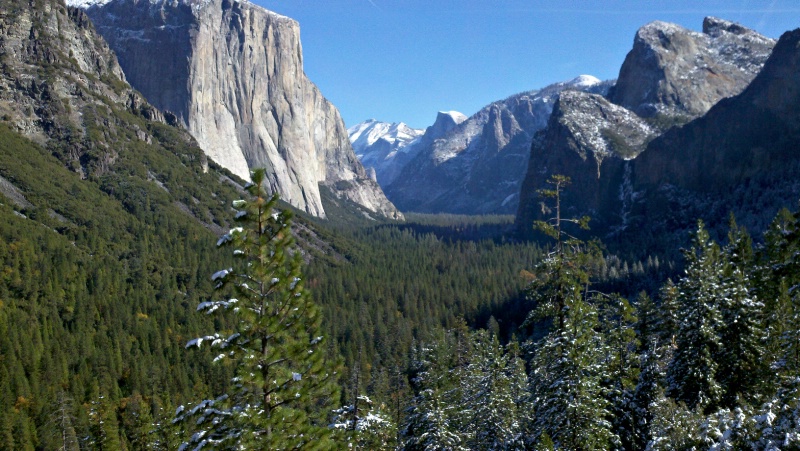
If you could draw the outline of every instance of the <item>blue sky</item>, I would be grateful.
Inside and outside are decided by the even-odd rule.
[[[624,0],[602,1],[472,0],[250,0],[269,9],[297,20],[300,24],[306,74],[339,109],[348,127],[370,118],[391,122],[404,122],[416,128],[423,128],[431,124],[439,110],[457,110],[469,116],[490,102],[583,74],[590,74],[602,79],[615,78],[639,27],[653,20],[673,22],[697,31],[701,30],[703,17],[710,15],[738,22],[773,38],[790,29],[800,27],[800,2],[780,0],[762,1],[675,1]]]

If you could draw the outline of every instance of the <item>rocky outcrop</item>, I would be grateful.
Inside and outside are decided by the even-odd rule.
[[[325,217],[318,185],[325,184],[338,196],[345,197],[377,213],[394,218],[402,217],[366,172],[354,154],[339,112],[304,75],[298,22],[245,1],[233,0],[182,0],[170,1],[112,0],[88,6],[87,12],[115,52],[130,82],[155,105],[176,115],[178,121],[186,127],[212,159],[243,178],[249,178],[249,167],[267,167],[269,188],[291,204],[316,216]]]
[[[546,181],[553,173],[572,177],[573,184],[565,195],[563,210],[574,216],[589,215],[593,217],[594,231],[601,234],[624,231],[642,212],[636,207],[644,202],[641,186],[635,183],[637,168],[649,149],[660,144],[659,136],[686,133],[678,126],[704,114],[714,104],[725,104],[727,97],[739,94],[758,73],[774,45],[773,41],[737,24],[713,18],[705,18],[703,33],[697,33],[673,24],[654,22],[644,26],[637,33],[633,48],[626,58],[616,85],[609,90],[607,100],[576,95],[564,96],[546,129],[534,141],[527,175],[520,195],[522,199],[517,214],[517,227],[524,236],[529,236],[531,222],[542,217],[537,190],[547,187]],[[675,154],[664,151],[664,160],[680,166],[693,158],[674,148]],[[663,170],[667,162],[653,172],[671,178]],[[703,148],[695,148],[699,156]],[[689,177],[687,172],[678,177]]]
[[[674,24],[657,21],[646,25],[639,29],[634,40],[633,48],[628,54],[621,68],[617,84],[609,93],[609,99],[643,117],[666,116],[665,121],[672,117],[672,122],[685,122],[704,113],[721,99],[740,93],[756,75],[771,52],[774,41],[738,24],[707,16],[703,22],[703,33],[698,33]]]
[[[418,144],[425,130],[413,129],[403,123],[390,123],[382,122],[371,119],[349,128],[348,135],[357,156],[368,171],[372,171],[375,175],[375,180],[383,186],[391,184],[403,168],[416,154],[415,150],[419,148]]]
[[[107,173],[118,157],[119,149],[115,141],[135,139],[150,143],[153,139],[149,131],[139,124],[124,120],[115,112],[124,110],[146,121],[164,122],[164,115],[153,107],[128,85],[115,55],[95,30],[89,17],[81,10],[67,7],[58,1],[24,2],[5,1],[0,6],[0,59],[4,69],[0,75],[0,115],[3,121],[27,137],[45,146],[66,165],[83,177],[98,176]]]
[[[796,176],[800,161],[800,35],[799,29],[782,35],[760,73],[740,95],[719,102],[707,114],[683,127],[671,130],[653,141],[634,163],[632,174],[632,188],[641,198],[632,211],[634,215],[663,223],[669,222],[674,226],[684,226],[699,217],[709,222],[725,222],[728,212],[735,212],[738,222],[762,230],[779,207],[795,207],[800,186]]]
[[[536,207],[541,201],[537,191],[549,187],[547,182],[553,174],[569,175],[571,184],[564,194],[562,211],[566,218],[587,215],[597,218],[598,210],[604,210],[615,202],[616,197],[607,195],[622,184],[630,170],[627,161],[636,157],[656,134],[656,130],[629,110],[611,103],[602,96],[574,91],[566,91],[561,93],[546,128],[537,134],[533,141],[527,175],[521,191],[521,205],[517,220],[521,227],[529,226],[537,219],[541,219],[541,209]]]
[[[408,163],[394,182],[384,187],[388,197],[402,210],[457,213],[463,214],[512,213],[517,209],[521,184],[527,167],[532,136],[546,125],[559,94],[565,90],[580,90],[605,93],[609,85],[589,76],[581,76],[569,82],[558,83],[536,91],[525,92],[491,104],[445,132],[444,123],[438,119],[419,142],[416,159]]]

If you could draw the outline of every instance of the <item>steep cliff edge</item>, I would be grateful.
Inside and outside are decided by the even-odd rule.
[[[657,130],[627,109],[611,103],[602,96],[574,91],[564,91],[555,106],[547,126],[534,137],[527,175],[521,190],[522,199],[517,221],[520,227],[525,227],[525,234],[535,219],[540,219],[540,214],[538,190],[548,187],[547,180],[554,174],[568,175],[573,183],[564,193],[563,201],[565,217],[579,217],[587,214],[598,220],[597,212],[608,208],[608,193],[623,185],[630,174],[629,161],[641,153],[647,144],[656,135]]]
[[[338,196],[347,198],[375,212],[394,219],[401,216],[364,169],[352,150],[343,121],[336,109],[304,75],[298,22],[245,1],[231,0],[189,0],[167,1],[113,0],[87,5],[86,11],[118,57],[130,83],[158,107],[174,113],[212,159],[241,177],[247,178],[251,167],[268,168],[270,189],[291,204],[316,216],[325,217],[318,186],[325,184]]]
[[[88,16],[81,10],[65,7],[63,3],[54,1],[34,2],[13,2],[5,0],[0,3],[0,62],[4,70],[0,74],[0,117],[16,131],[46,147],[67,166],[82,177],[101,176],[109,171],[121,152],[117,141],[135,139],[149,144],[153,139],[151,132],[141,124],[123,119],[121,114],[130,114],[145,121],[165,122],[163,114],[151,106],[129,86],[114,54],[95,30]]]
[[[796,176],[800,160],[800,29],[783,34],[760,73],[740,95],[721,101],[702,117],[682,127],[671,130],[651,142],[645,151],[634,161],[632,173],[632,190],[639,193],[641,201],[633,204],[632,215],[679,227],[699,217],[709,222],[723,222],[729,212],[735,212],[738,222],[756,230],[765,228],[779,207],[796,205],[800,185]]]

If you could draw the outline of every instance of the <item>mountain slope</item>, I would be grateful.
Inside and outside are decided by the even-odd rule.
[[[534,133],[546,125],[556,99],[561,91],[571,89],[605,93],[609,85],[590,76],[581,76],[569,82],[553,84],[540,90],[522,93],[488,105],[441,136],[431,139],[422,138],[415,151],[417,155],[389,185],[383,186],[387,196],[402,210],[426,212],[441,212],[470,214],[511,213],[517,209],[519,189],[527,167],[530,143]]]
[[[337,196],[349,199],[381,215],[400,218],[397,211],[386,199],[377,183],[370,179],[353,152],[339,112],[304,75],[298,22],[245,1],[213,0],[199,2],[187,0],[173,1],[114,0],[90,5],[86,10],[119,59],[129,81],[157,107],[174,113],[180,123],[188,129],[212,159],[246,180],[250,167],[267,167],[270,188],[291,204],[316,216],[325,217],[319,193],[319,184],[327,185]]]
[[[366,168],[375,172],[375,178],[382,187],[391,183],[410,159],[416,154],[417,145],[425,130],[412,129],[403,123],[390,123],[382,122],[372,119],[348,128],[348,135],[357,156]]]
[[[632,190],[638,194],[639,201],[631,203],[631,216],[640,223],[646,220],[656,229],[667,227],[690,227],[695,218],[702,218],[713,225],[724,224],[730,211],[736,214],[738,222],[755,230],[764,230],[778,208],[795,206],[800,188],[796,175],[800,161],[800,58],[800,29],[783,34],[760,73],[740,95],[719,102],[703,116],[682,127],[671,130],[651,142],[643,153],[632,163]]]
[[[118,407],[144,397],[153,403],[152,418],[165,421],[173,414],[169,404],[226,381],[229,376],[210,366],[211,358],[204,352],[192,357],[181,350],[186,338],[212,326],[210,319],[194,313],[197,301],[211,295],[213,288],[208,275],[230,261],[214,249],[217,232],[230,225],[230,202],[240,194],[228,171],[209,161],[188,132],[164,123],[163,116],[126,83],[116,59],[83,12],[55,0],[0,1],[0,131],[0,278],[0,388],[0,424],[12,428],[12,449],[59,449],[63,431],[71,430],[82,448],[100,442],[107,430],[123,436],[117,415],[130,415]],[[56,429],[50,420],[58,411],[64,420]],[[8,434],[3,435],[3,447],[9,446]]]

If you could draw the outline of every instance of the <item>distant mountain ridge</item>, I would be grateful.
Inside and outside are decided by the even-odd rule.
[[[460,113],[440,111],[436,121],[421,138],[404,148],[403,158],[384,162],[382,169],[377,169],[378,179],[390,200],[402,210],[406,211],[459,213],[464,214],[511,213],[516,211],[520,186],[527,166],[530,142],[534,133],[545,126],[558,94],[564,90],[583,90],[604,94],[611,85],[586,74],[569,81],[554,84],[539,90],[524,92],[490,104],[468,118]],[[380,171],[392,174],[381,179]],[[364,160],[367,167],[372,164],[369,160]]]
[[[116,53],[129,81],[157,107],[175,114],[177,121],[189,130],[210,158],[243,178],[248,179],[250,167],[267,167],[269,187],[289,203],[315,216],[325,217],[319,190],[322,184],[335,194],[363,206],[367,212],[393,218],[403,217],[385,197],[378,184],[372,180],[354,154],[338,111],[304,75],[298,23],[293,20],[242,0],[112,0],[106,1],[68,0],[73,4],[83,6],[102,35]]]

